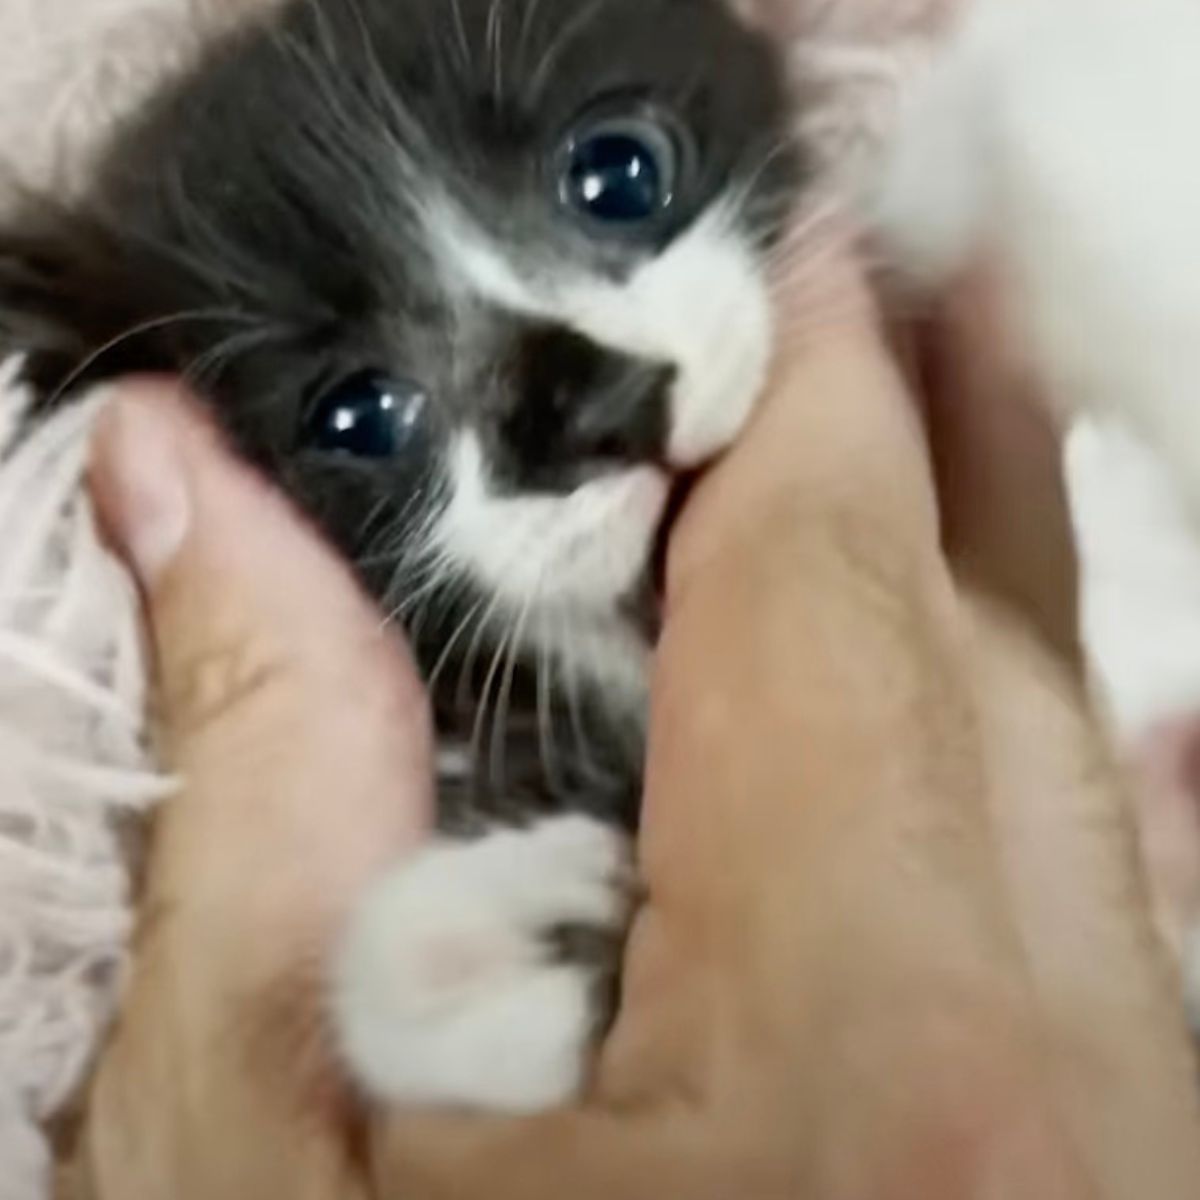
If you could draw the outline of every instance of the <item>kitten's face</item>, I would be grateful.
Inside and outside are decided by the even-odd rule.
[[[549,638],[558,621],[619,625],[643,582],[674,479],[724,448],[741,428],[763,382],[771,340],[764,263],[798,179],[778,72],[769,50],[730,17],[720,0],[306,0],[226,46],[122,139],[104,170],[90,225],[56,226],[11,242],[4,302],[18,335],[42,352],[37,370],[51,382],[133,326],[149,326],[95,360],[96,374],[146,367],[192,372],[244,449],[279,475],[383,592],[399,601],[426,581],[455,579],[494,602],[499,616]]]

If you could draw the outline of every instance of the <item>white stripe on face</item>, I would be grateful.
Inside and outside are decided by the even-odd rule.
[[[772,325],[764,276],[751,251],[738,236],[730,211],[716,208],[657,257],[640,267],[624,283],[536,263],[522,270],[500,246],[448,201],[426,207],[427,234],[449,295],[461,297],[465,312],[480,302],[531,318],[560,324],[609,349],[674,365],[667,453],[673,467],[693,468],[728,446],[742,429],[766,377]],[[483,440],[470,429],[456,436],[448,459],[451,499],[434,533],[437,551],[466,570],[501,601],[500,616],[510,619],[547,611],[586,627],[618,631],[618,603],[636,586],[646,568],[669,496],[670,479],[653,465],[633,467],[590,481],[565,496],[498,494],[493,484]]]

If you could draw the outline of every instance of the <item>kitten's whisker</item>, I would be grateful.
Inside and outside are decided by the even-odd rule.
[[[393,604],[386,617],[387,622],[399,622],[407,628],[413,640],[418,640],[423,627],[423,619],[435,598],[441,599],[447,607],[455,601],[457,590],[462,587],[461,579],[441,564],[431,563],[413,580],[409,574],[411,581]],[[389,595],[398,593],[396,588],[389,588]]]
[[[498,640],[493,650],[476,711],[471,740],[471,753],[472,761],[477,764],[481,761],[483,748],[483,733],[487,723],[488,710],[493,686],[498,676],[508,644],[514,633],[514,626],[510,625],[504,636]]]
[[[345,0],[359,29],[364,53],[376,86],[375,98],[381,102],[386,111],[392,115],[405,135],[413,141],[424,142],[428,140],[422,128],[402,102],[399,93],[389,82],[376,48],[375,37],[369,24],[363,16],[360,5],[361,0]],[[409,156],[407,149],[396,141],[385,126],[384,131],[390,143],[407,164]],[[337,60],[336,55],[333,61],[336,67]]]
[[[764,150],[758,163],[750,174],[739,180],[737,187],[739,202],[743,203],[753,192],[762,177],[773,163],[784,154],[796,148],[796,138],[792,135],[786,135],[776,140]]]
[[[498,697],[490,750],[489,774],[495,786],[503,786],[507,743],[507,727],[518,654],[522,647],[525,627],[538,595],[535,591],[531,591],[512,627],[505,671]]]
[[[371,536],[371,531],[374,525],[387,510],[393,498],[386,494],[380,497],[371,507],[359,523],[357,536],[360,541],[367,541]]]
[[[385,557],[395,561],[392,577],[384,593],[383,604],[391,607],[386,622],[400,621],[404,624],[414,644],[419,641],[425,615],[435,597],[444,597],[447,605],[454,601],[456,588],[462,587],[462,578],[446,554],[418,531],[413,547]],[[375,555],[376,561],[385,556]]]
[[[479,649],[479,643],[493,614],[499,609],[506,599],[499,589],[493,589],[492,598],[477,628],[468,651],[468,658],[460,674],[458,692],[461,701],[464,680],[470,677]],[[504,575],[509,564],[516,564],[538,552],[538,548],[535,531],[525,531],[524,536],[519,537],[513,545],[507,548],[507,553],[499,574]],[[431,544],[436,547],[438,543],[436,534],[433,534]]]
[[[197,392],[205,392],[209,378],[217,376],[239,358],[254,351],[274,336],[270,330],[253,330],[231,335],[191,360],[182,370],[181,379],[188,388]]]
[[[564,691],[568,717],[571,728],[573,743],[581,765],[589,772],[595,773],[595,765],[591,753],[590,740],[586,732],[579,693],[580,683],[576,658],[577,651],[572,639],[566,637],[561,629],[555,639],[556,648],[563,666]]]
[[[476,624],[474,633],[468,647],[466,657],[461,667],[456,687],[455,703],[459,705],[474,697],[471,688],[476,664],[483,645],[483,639],[489,628],[494,616],[501,606],[502,598],[498,592],[493,594]]]
[[[351,12],[360,28],[367,68],[376,84],[368,93],[369,108],[349,109],[347,92],[340,84],[340,73],[347,68],[341,55],[315,57],[294,35],[279,29],[272,34],[275,45],[305,71],[331,119],[337,137],[322,136],[310,144],[324,162],[339,164],[342,173],[366,175],[373,186],[357,189],[360,204],[365,196],[383,198],[362,220],[371,228],[383,227],[395,217],[394,205],[407,203],[408,189],[392,186],[395,178],[410,180],[415,171],[410,146],[397,138],[390,124],[394,123],[411,142],[425,143],[426,137],[386,80],[368,27],[352,2]],[[381,172],[378,162],[364,155],[363,117],[371,116],[374,130],[393,152],[389,159],[390,176]],[[313,130],[299,130],[312,138]]]
[[[829,277],[826,269],[836,260],[838,251],[830,250],[817,250],[797,252],[772,263],[769,269],[773,286],[773,295],[785,299],[788,312],[810,297],[820,298],[829,291]]]
[[[530,94],[535,98],[540,97],[550,75],[560,58],[587,29],[600,13],[606,0],[593,0],[590,4],[577,12],[574,17],[564,23],[557,37],[548,47],[530,81]]]
[[[230,311],[209,309],[184,311],[140,322],[108,340],[86,356],[56,387],[45,402],[45,407],[53,407],[82,379],[109,354],[137,337],[175,325],[190,322],[232,322],[238,320],[250,323],[250,318],[244,314],[234,314]]]
[[[473,72],[473,57],[462,13],[460,0],[448,0],[452,19],[454,24],[462,68],[465,74],[469,77]]]
[[[303,7],[311,18],[316,36],[316,48],[329,60],[336,60],[338,53],[336,38],[332,35],[321,0],[303,0]],[[342,0],[348,4],[353,4],[353,0]]]
[[[412,496],[393,525],[396,548],[392,550],[386,534],[378,539],[379,550],[359,558],[360,567],[389,561],[393,563],[392,575],[382,597],[382,604],[388,611],[385,621],[401,620],[413,644],[419,643],[425,616],[431,609],[433,599],[443,597],[448,610],[465,588],[466,578],[451,556],[435,537],[439,513],[436,507],[427,510],[422,521],[412,526],[408,515],[418,500]]]
[[[534,587],[516,619],[494,646],[480,696],[472,695],[477,660],[494,617],[504,601],[502,593],[496,589],[488,602],[481,600],[472,608],[453,636],[455,642],[461,637],[467,625],[474,619],[474,629],[456,684],[455,704],[462,708],[469,702],[475,703],[476,711],[471,747],[473,760],[478,762],[481,757],[483,731],[486,725],[489,704],[498,673],[507,661],[508,650],[512,651],[512,667],[506,668],[506,679],[510,670],[515,672],[515,656],[519,648],[516,640],[523,630],[531,607],[536,600],[540,588]],[[510,549],[510,558],[514,564],[537,548],[533,535],[519,539]],[[498,733],[499,723],[493,726],[493,738]],[[444,651],[438,665],[439,672],[445,655]],[[428,688],[433,689],[434,683],[432,676]],[[435,540],[428,543],[434,548],[437,544]],[[502,719],[507,721],[507,712]],[[511,691],[511,680],[507,686]]]
[[[545,616],[539,620],[539,635],[536,642],[535,677],[536,705],[539,742],[539,756],[552,783],[556,786],[561,786],[557,764],[557,750],[554,743],[553,712],[551,705],[554,663],[548,648],[545,630]]]
[[[484,607],[485,601],[481,598],[467,612],[446,642],[429,675],[426,685],[427,691],[432,695],[449,660],[459,640],[469,627],[479,612]]]
[[[401,599],[386,610],[381,621],[381,626],[385,627],[398,622],[405,623],[406,618],[411,615],[415,608],[433,596],[443,591],[446,585],[444,580],[432,574],[417,586],[406,591]]]
[[[414,645],[420,644],[425,626],[425,619],[434,609],[434,601],[437,600],[442,607],[442,611],[446,611],[459,600],[463,582],[458,577],[448,575],[432,579],[422,595],[417,597],[414,603],[406,606],[397,618],[401,621]]]
[[[828,232],[837,228],[840,210],[832,204],[822,205],[804,213],[801,218],[792,222],[783,237],[779,238],[768,257],[768,266],[773,266],[798,254],[802,255],[819,251],[825,252],[839,248],[838,240],[822,236]]]
[[[506,0],[491,0],[486,25],[486,42],[493,69],[493,96],[498,104],[503,98],[503,7]]]
[[[523,74],[527,73],[530,42],[535,26],[536,17],[539,11],[540,0],[526,0],[524,13],[520,29],[518,47],[516,53],[517,69]]]

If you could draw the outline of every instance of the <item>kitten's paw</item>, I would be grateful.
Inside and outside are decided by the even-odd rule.
[[[384,877],[358,909],[338,958],[334,993],[335,1018],[343,1050],[355,1075],[370,1091],[393,1102],[474,1107],[517,1112],[538,1110],[566,1101],[582,1086],[597,1020],[598,966],[566,959],[555,943],[558,932],[582,928],[616,938],[628,918],[631,870],[627,839],[613,828],[586,817],[565,816],[546,820],[525,830],[502,829],[474,842],[439,840]]]

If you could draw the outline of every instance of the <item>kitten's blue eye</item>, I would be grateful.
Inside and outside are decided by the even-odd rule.
[[[635,115],[594,121],[578,128],[568,140],[561,163],[560,198],[567,207],[593,225],[614,232],[635,233],[658,220],[673,204],[679,168],[679,146],[673,131],[650,115]]]
[[[424,434],[428,395],[416,382],[373,373],[363,373],[346,380],[322,396],[312,411],[303,433],[302,444],[308,449],[366,459],[384,459],[404,453]]]

